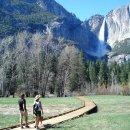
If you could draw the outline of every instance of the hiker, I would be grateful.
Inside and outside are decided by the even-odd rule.
[[[25,95],[23,93],[22,95],[21,93],[20,98],[18,101],[20,113],[20,126],[22,130],[23,126],[23,117],[25,117],[25,127],[28,128],[29,128],[28,123],[28,116],[27,112],[26,105]]]
[[[43,114],[43,110],[42,105],[40,99],[40,95],[36,95],[35,98],[35,100],[33,106],[33,115],[34,113],[36,117],[35,120],[35,128],[38,129],[40,128],[38,126],[39,124],[40,121],[42,125],[42,118],[41,114]]]

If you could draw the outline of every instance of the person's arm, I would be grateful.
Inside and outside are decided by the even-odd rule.
[[[34,115],[34,110],[35,104],[33,104],[33,113]]]
[[[42,115],[43,113],[43,109],[41,101],[40,102],[41,109]]]
[[[23,105],[25,105],[23,107],[25,111],[27,110],[26,107],[26,100],[24,98],[23,103],[24,101]]]

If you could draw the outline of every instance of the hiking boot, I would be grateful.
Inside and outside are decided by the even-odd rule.
[[[35,127],[37,128],[35,129],[40,130],[38,126]]]
[[[45,126],[43,125],[42,129],[45,130],[46,130]]]
[[[24,127],[29,128],[31,128],[27,125]]]

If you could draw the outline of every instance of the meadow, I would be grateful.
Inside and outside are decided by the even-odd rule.
[[[98,108],[98,111],[99,112],[88,115],[85,115],[82,117],[72,120],[68,121],[58,125],[54,128],[48,129],[51,130],[130,130],[130,96],[89,96],[85,98],[88,98],[92,100],[97,104]]]
[[[91,114],[82,116],[82,117],[71,120],[68,121],[61,124],[56,125],[55,128],[51,128],[48,130],[129,130],[130,128],[130,96],[89,96],[85,97],[88,98],[96,103],[98,107],[98,109],[97,113],[93,113]],[[82,101],[81,101],[75,97],[64,97],[62,98],[41,98],[42,103],[44,108],[44,117],[47,117],[59,114],[82,106]],[[18,106],[17,101],[18,103],[18,98],[0,98],[0,128],[4,128],[8,126],[13,126],[11,125],[19,124],[19,115]],[[32,98],[26,98],[27,102],[27,106],[29,114],[29,121],[33,121],[34,119],[32,115],[32,106],[34,99]]]
[[[82,101],[81,101],[75,97],[64,97],[62,98],[41,98],[42,106],[43,104],[44,113],[44,117],[48,117],[58,115],[58,114],[66,112],[72,110],[76,108],[78,108],[83,105]],[[0,129],[3,128],[11,126],[18,125],[19,123],[19,113],[18,102],[18,98],[0,98]],[[29,121],[33,121],[34,119],[32,112],[32,107],[34,100],[34,98],[26,98],[28,112],[29,114]]]

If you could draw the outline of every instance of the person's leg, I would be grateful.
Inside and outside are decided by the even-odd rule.
[[[41,125],[42,124],[41,111],[39,111],[38,114],[38,125],[40,121]]]
[[[36,128],[39,129],[38,124],[39,126],[39,116],[37,114],[36,119]]]
[[[43,117],[41,115],[40,119],[39,123],[40,121],[40,125],[42,125],[42,123]]]
[[[23,119],[23,111],[20,111],[20,127],[23,128],[23,121],[22,123]]]
[[[36,121],[37,123],[36,118],[37,117],[35,113],[35,118],[34,122],[35,120],[35,124],[34,128],[36,128]]]
[[[35,126],[34,126],[37,130],[38,128],[38,123],[39,125],[38,120],[38,112],[36,112],[35,115],[36,115],[35,120]]]
[[[25,114],[25,126],[29,128],[28,123],[28,114],[26,110],[24,114]]]
[[[37,111],[36,114],[36,128],[39,129],[39,127],[38,127],[41,116],[41,112],[39,111]]]

